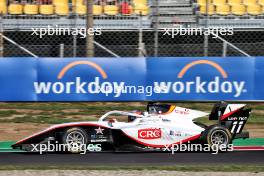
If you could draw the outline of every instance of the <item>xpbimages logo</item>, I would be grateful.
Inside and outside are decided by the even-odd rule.
[[[123,81],[109,81],[108,75],[102,67],[95,63],[90,61],[75,61],[68,64],[59,71],[56,76],[56,81],[46,81],[34,82],[34,89],[37,94],[65,94],[66,97],[69,94],[104,94],[107,96],[119,97],[123,94],[143,94],[148,97],[154,94],[188,94],[192,93],[199,94],[204,94],[208,93],[213,94],[228,94],[234,97],[238,97],[247,92],[246,88],[246,82],[233,79],[235,78],[230,79],[226,71],[218,64],[212,61],[206,60],[198,60],[187,64],[180,70],[175,81],[156,81],[142,85],[132,85],[131,80],[136,79],[131,76],[134,73],[120,73],[120,78],[123,77]],[[208,75],[206,79],[202,76],[193,74],[185,79],[185,76],[188,71],[190,72],[193,67],[202,64],[208,65],[208,69],[215,69],[219,72],[219,76]],[[76,77],[70,79],[68,76],[72,73],[70,70],[81,65],[85,65],[96,70],[99,76],[90,77],[92,76],[88,75],[85,77],[76,75]],[[81,74],[80,70],[79,72],[75,72],[75,74]],[[88,70],[86,74],[90,74]],[[161,76],[166,77],[166,74]]]
[[[177,81],[173,82],[172,81],[164,82],[154,82],[154,86],[158,92],[162,93],[168,93],[172,92],[178,94],[186,93],[187,94],[191,93],[204,94],[208,93],[213,94],[223,93],[224,94],[231,94],[235,97],[239,97],[242,93],[246,93],[247,91],[245,87],[246,87],[246,82],[244,81],[229,80],[228,75],[224,69],[218,64],[212,61],[206,60],[199,60],[191,62],[185,65],[178,74],[177,77]],[[204,79],[200,76],[199,75],[192,77],[187,80],[184,79],[184,76],[187,72],[189,70],[195,66],[200,64],[204,64],[207,65],[213,69],[215,69],[219,72],[221,76],[212,76],[212,79],[208,80],[209,79]]]

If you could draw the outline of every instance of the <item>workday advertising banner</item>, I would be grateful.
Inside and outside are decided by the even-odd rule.
[[[42,58],[38,59],[32,58],[5,58],[0,60],[0,101],[149,101],[153,100],[157,101],[198,100],[204,101],[211,100],[264,100],[264,92],[262,89],[262,75],[264,75],[264,59],[260,58],[233,58],[228,58],[124,58],[94,58],[90,59],[84,58]]]
[[[225,100],[254,100],[254,88],[255,62],[254,58],[234,58],[230,57],[225,59],[221,58],[162,58],[164,59],[156,58],[149,58],[147,63],[148,69],[147,71],[148,75],[148,84],[160,89],[160,93],[153,94],[151,97],[152,100]]]
[[[115,59],[117,58],[83,59],[59,59],[45,58],[43,59],[38,59],[38,66],[37,70],[38,74],[37,80],[34,81],[34,92],[37,96],[39,101],[116,101],[145,100],[145,94],[138,92],[129,93],[128,90],[123,89],[127,86],[133,86],[138,87],[141,85],[145,85],[146,63],[144,59],[137,58]]]

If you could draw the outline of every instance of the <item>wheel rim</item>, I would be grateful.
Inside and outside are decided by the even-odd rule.
[[[223,144],[227,145],[228,143],[228,135],[222,130],[218,130],[214,131],[211,135],[211,141],[213,145],[219,145]]]
[[[66,143],[68,147],[69,150],[72,151],[80,151],[81,148],[85,142],[85,138],[83,134],[77,131],[72,131],[74,132],[70,132],[67,136],[66,139]]]

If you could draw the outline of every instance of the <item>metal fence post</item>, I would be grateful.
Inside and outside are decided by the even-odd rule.
[[[144,43],[143,42],[143,36],[142,21],[142,15],[140,12],[139,25],[139,34],[138,49],[138,57],[142,57],[146,56],[146,52]]]
[[[77,36],[75,35],[73,35],[73,57],[76,57],[77,53]],[[77,27],[77,10],[76,5],[75,3],[74,12],[74,28],[78,28]],[[75,30],[77,29],[73,29]]]
[[[204,55],[205,57],[208,56],[208,35],[204,35]]]
[[[60,58],[63,58],[64,56],[64,44],[60,44]]]
[[[223,50],[222,57],[226,57],[227,49],[227,42],[225,40],[223,43]]]
[[[208,35],[204,35],[204,56],[208,56],[208,52],[209,38],[208,39],[209,36]],[[208,12],[209,8],[208,10],[209,6],[208,8],[209,2],[209,0],[206,0],[206,16],[205,25],[205,29],[202,31],[206,32],[204,31],[208,30],[208,21],[209,19]]]
[[[159,46],[158,41],[159,43],[158,37],[159,33],[158,35],[159,23],[158,25],[159,21],[159,0],[155,0],[154,3],[155,1],[155,9],[154,7],[155,11],[154,10],[153,15],[155,18],[154,22],[155,20],[154,30],[155,31],[154,38],[154,56],[157,57],[158,55],[158,46],[159,48],[158,44]]]
[[[86,26],[86,30],[85,32],[91,28],[93,28],[93,0],[87,0],[87,13]],[[94,36],[92,35],[87,34],[86,43],[86,56],[89,57],[93,57],[94,55],[94,43],[93,45]]]
[[[4,32],[3,27],[3,13],[1,13],[0,16],[0,34],[1,32],[0,39],[0,57],[3,57],[4,56],[4,52],[3,54],[4,50],[4,46],[3,33]]]

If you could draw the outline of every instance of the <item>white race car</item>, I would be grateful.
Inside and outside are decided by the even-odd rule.
[[[97,121],[82,122],[66,123],[52,126],[43,131],[36,133],[17,142],[11,146],[15,149],[20,149],[28,151],[32,151],[32,147],[41,146],[38,144],[45,144],[49,143],[58,144],[65,144],[68,151],[73,153],[80,152],[76,147],[81,147],[85,145],[90,145],[91,151],[146,151],[161,150],[169,146],[182,143],[196,143],[214,145],[227,145],[231,143],[234,138],[249,138],[249,132],[241,132],[248,119],[251,109],[246,109],[244,104],[228,104],[225,102],[220,102],[215,104],[210,114],[205,112],[180,107],[172,105],[153,103],[148,104],[146,112],[132,111],[134,112],[115,111],[111,111],[105,114]],[[196,122],[194,119],[209,115],[209,120],[217,120],[216,124],[209,126]],[[118,121],[117,118],[123,119],[123,121]]]

